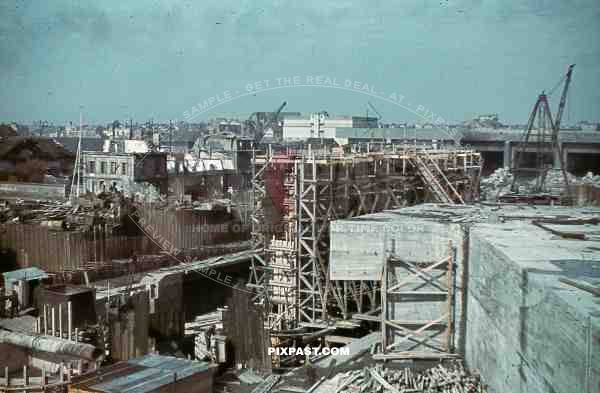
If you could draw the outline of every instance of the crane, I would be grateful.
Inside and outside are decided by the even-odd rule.
[[[380,113],[370,101],[366,102],[370,108],[374,111],[377,116],[377,128],[382,128],[381,122],[380,122],[383,117]],[[374,142],[378,139],[375,135],[377,133],[370,127],[369,127],[366,133],[373,143]],[[383,135],[384,133],[382,132],[382,146],[386,143],[386,139]],[[369,114],[367,109],[366,122],[370,125],[369,118]]]
[[[572,197],[567,173],[566,164],[564,158],[562,146],[559,142],[559,134],[562,118],[566,104],[568,90],[570,85],[573,69],[576,64],[571,64],[568,68],[565,79],[565,82],[562,93],[553,127],[552,143],[558,154],[559,158],[559,162],[565,184],[566,189],[569,200],[571,201]]]
[[[375,112],[378,117],[378,127],[380,127],[380,122],[382,118],[382,116],[372,103],[369,101],[368,100],[368,104],[371,109]]]
[[[570,200],[571,194],[561,146],[560,147],[559,140],[560,125],[566,102],[567,95],[571,79],[574,64],[571,64],[564,78],[565,82],[555,120],[552,119],[552,114],[548,102],[547,96],[544,91],[539,95],[530,114],[524,138],[518,147],[515,153],[514,165],[512,169],[514,177],[511,187],[512,191],[517,191],[517,179],[518,175],[524,172],[537,172],[537,179],[535,191],[539,192],[543,189],[548,168],[544,160],[544,154],[546,150],[546,146],[549,142],[553,153],[558,155],[560,168],[562,172],[567,192]],[[524,168],[521,166],[526,148],[530,142],[536,143],[536,168]],[[537,121],[538,129],[537,133],[532,132]],[[532,142],[532,136],[537,137]]]
[[[284,101],[279,107],[276,111],[269,114],[264,112],[256,112],[251,115],[245,123],[248,127],[252,129],[254,136],[254,141],[258,143],[261,141],[265,134],[265,131],[270,128],[274,129],[278,126],[278,122],[279,116],[287,104],[288,103]]]
[[[568,90],[571,82],[572,73],[574,68],[575,64],[571,64],[568,68],[565,79],[565,83],[559,104],[556,117],[554,123],[554,130],[553,137],[558,138],[558,135],[562,118],[566,104]]]

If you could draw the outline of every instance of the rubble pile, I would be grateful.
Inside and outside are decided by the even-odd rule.
[[[9,203],[5,202],[0,205],[0,223],[37,223],[43,226],[51,227],[64,230],[71,230],[86,229],[95,223],[114,223],[119,221],[121,201],[117,200],[103,200],[97,199],[93,201],[86,200],[82,198],[77,202],[82,202],[73,205],[68,202],[57,201],[39,202],[31,202],[17,201],[13,203]]]
[[[551,170],[547,172],[545,182],[545,190],[550,193],[554,195],[559,195],[565,191],[565,186],[564,177],[562,171],[558,170]],[[579,183],[579,179],[575,176],[567,172],[567,177],[570,185],[573,185]],[[530,186],[534,187],[536,183],[535,179],[530,182]]]
[[[334,392],[338,393],[371,392],[391,392],[398,393],[402,392],[423,393],[479,393],[486,392],[486,388],[481,382],[479,377],[467,373],[460,362],[455,362],[445,365],[439,364],[435,367],[423,370],[417,370],[409,368],[399,369],[389,368],[379,365],[358,370],[354,370],[338,374],[332,378],[322,383],[311,392],[317,393]]]
[[[513,176],[508,167],[503,168],[499,168],[489,176],[482,179],[480,184],[482,199],[488,201],[495,201],[499,196],[511,193],[511,185],[513,180]],[[546,175],[543,191],[555,195],[559,195],[565,191],[565,185],[562,171],[558,170],[549,170]],[[600,175],[595,175],[590,171],[584,176],[579,178],[570,173],[567,173],[568,180],[570,185],[590,185],[600,187]],[[534,179],[528,181],[520,182],[519,187],[519,193],[524,194],[533,193],[538,179]]]
[[[513,180],[513,176],[508,167],[499,168],[493,172],[490,176],[482,179],[480,184],[481,190],[481,195],[484,200],[495,201],[499,196],[510,192],[510,188]]]
[[[131,181],[129,184],[125,185],[123,190],[123,194],[127,197],[132,198],[138,202],[144,202],[149,203],[158,202],[161,198],[160,192],[158,191],[157,187],[149,183],[143,182],[140,183]]]
[[[595,175],[591,172],[587,172],[587,174],[581,178],[580,177],[577,181],[578,184],[588,184],[600,187],[600,175]]]

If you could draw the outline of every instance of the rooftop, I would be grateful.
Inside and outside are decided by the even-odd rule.
[[[442,128],[347,128],[336,128],[336,138],[368,139],[376,138],[417,140],[454,140],[458,141],[463,138],[460,131],[453,130],[447,131]]]
[[[82,376],[74,379],[71,387],[82,391],[91,392],[114,393],[142,393],[155,391],[178,380],[200,373],[208,371],[210,367],[208,363],[152,354],[124,362],[120,362],[110,366],[101,368],[94,373]]]
[[[20,269],[8,272],[3,273],[4,278],[5,282],[5,285],[7,288],[9,283],[22,280],[29,281],[47,278],[48,276],[46,272],[36,267],[30,267],[28,268]]]

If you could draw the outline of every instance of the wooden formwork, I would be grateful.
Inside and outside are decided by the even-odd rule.
[[[352,314],[373,312],[380,306],[379,283],[372,281],[345,281],[331,280],[329,272],[329,224],[332,220],[349,218],[418,203],[434,199],[442,192],[448,195],[447,203],[463,203],[476,197],[481,166],[479,154],[471,150],[462,149],[440,150],[401,146],[384,153],[357,154],[336,156],[309,152],[284,155],[253,156],[253,208],[252,216],[255,256],[251,269],[248,287],[256,291],[256,301],[264,305],[268,316],[267,328],[275,333],[300,328],[323,329],[336,320],[350,319]],[[271,166],[284,165],[281,190],[289,195],[285,206],[273,222],[273,199],[281,199],[279,195],[268,195],[274,191],[264,179]],[[437,185],[431,185],[432,178],[423,174],[422,165],[427,165],[429,174],[435,176]],[[271,231],[272,225],[279,226]]]

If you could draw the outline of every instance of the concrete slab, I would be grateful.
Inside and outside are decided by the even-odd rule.
[[[455,288],[456,332],[457,352],[465,356],[468,366],[481,372],[491,392],[600,392],[600,297],[559,280],[565,278],[592,285],[600,286],[600,226],[591,224],[574,225],[544,224],[549,230],[533,225],[532,220],[566,218],[581,219],[600,218],[600,209],[496,204],[480,204],[468,206],[453,206],[426,204],[335,222],[337,232],[332,231],[330,256],[332,279],[380,279],[379,273],[383,265],[382,250],[389,249],[391,238],[395,240],[396,253],[405,260],[428,259],[438,254],[447,239],[452,239],[456,247],[457,280]],[[437,311],[433,305],[399,302],[391,305],[393,318],[412,320],[432,318]],[[373,229],[368,237],[343,230],[357,222]],[[585,234],[586,240],[567,239],[557,235],[555,231]],[[416,225],[421,231],[407,231],[389,229],[402,224]]]

